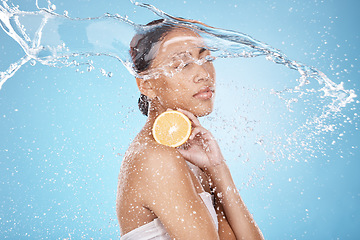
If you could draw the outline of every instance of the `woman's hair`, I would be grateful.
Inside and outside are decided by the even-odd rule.
[[[153,26],[143,33],[135,35],[132,40],[130,46],[130,53],[134,66],[134,70],[138,73],[148,70],[151,64],[154,57],[148,55],[151,55],[151,51],[154,46],[169,32],[175,27],[173,25],[165,24],[165,19],[157,19],[145,25],[148,26]],[[149,101],[148,97],[142,94],[141,93],[138,103],[139,108],[142,113],[147,116],[148,115]]]

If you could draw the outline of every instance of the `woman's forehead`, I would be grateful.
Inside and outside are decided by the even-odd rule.
[[[183,44],[187,45],[188,43],[192,43],[196,45],[198,45],[203,44],[203,43],[199,37],[195,36],[188,36],[184,35],[182,36],[175,36],[169,39],[165,40],[163,44],[162,45],[163,48],[167,48],[169,46],[173,44]]]
[[[167,34],[163,40],[163,41],[160,48],[161,48],[161,52],[175,52],[178,50],[182,50],[182,51],[187,49],[190,50],[196,48],[200,48],[204,47],[204,43],[202,38],[197,34],[194,32],[190,30],[185,30],[181,29],[179,30],[174,30]]]

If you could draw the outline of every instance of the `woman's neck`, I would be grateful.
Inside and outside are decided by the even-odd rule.
[[[152,134],[152,127],[155,121],[155,120],[159,115],[167,110],[165,107],[160,104],[158,100],[152,100],[149,105],[148,117],[145,125],[143,129],[143,131],[148,132],[146,133]]]

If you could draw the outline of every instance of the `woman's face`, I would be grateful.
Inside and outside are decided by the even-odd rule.
[[[201,37],[192,31],[187,29],[174,29],[166,35],[162,41],[157,54],[151,65],[151,70],[159,73],[158,78],[150,80],[157,99],[162,107],[174,109],[180,108],[191,112],[198,117],[206,115],[212,112],[214,103],[215,91],[215,70],[211,61],[210,51],[206,49]]]

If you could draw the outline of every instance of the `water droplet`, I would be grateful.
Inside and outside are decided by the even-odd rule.
[[[49,10],[54,11],[56,10],[56,5],[52,4],[49,6]]]
[[[94,70],[94,66],[90,65],[89,67],[88,65],[87,71],[90,72],[93,70]]]
[[[100,71],[103,76],[106,76],[107,74],[107,72],[102,68],[101,67]]]

